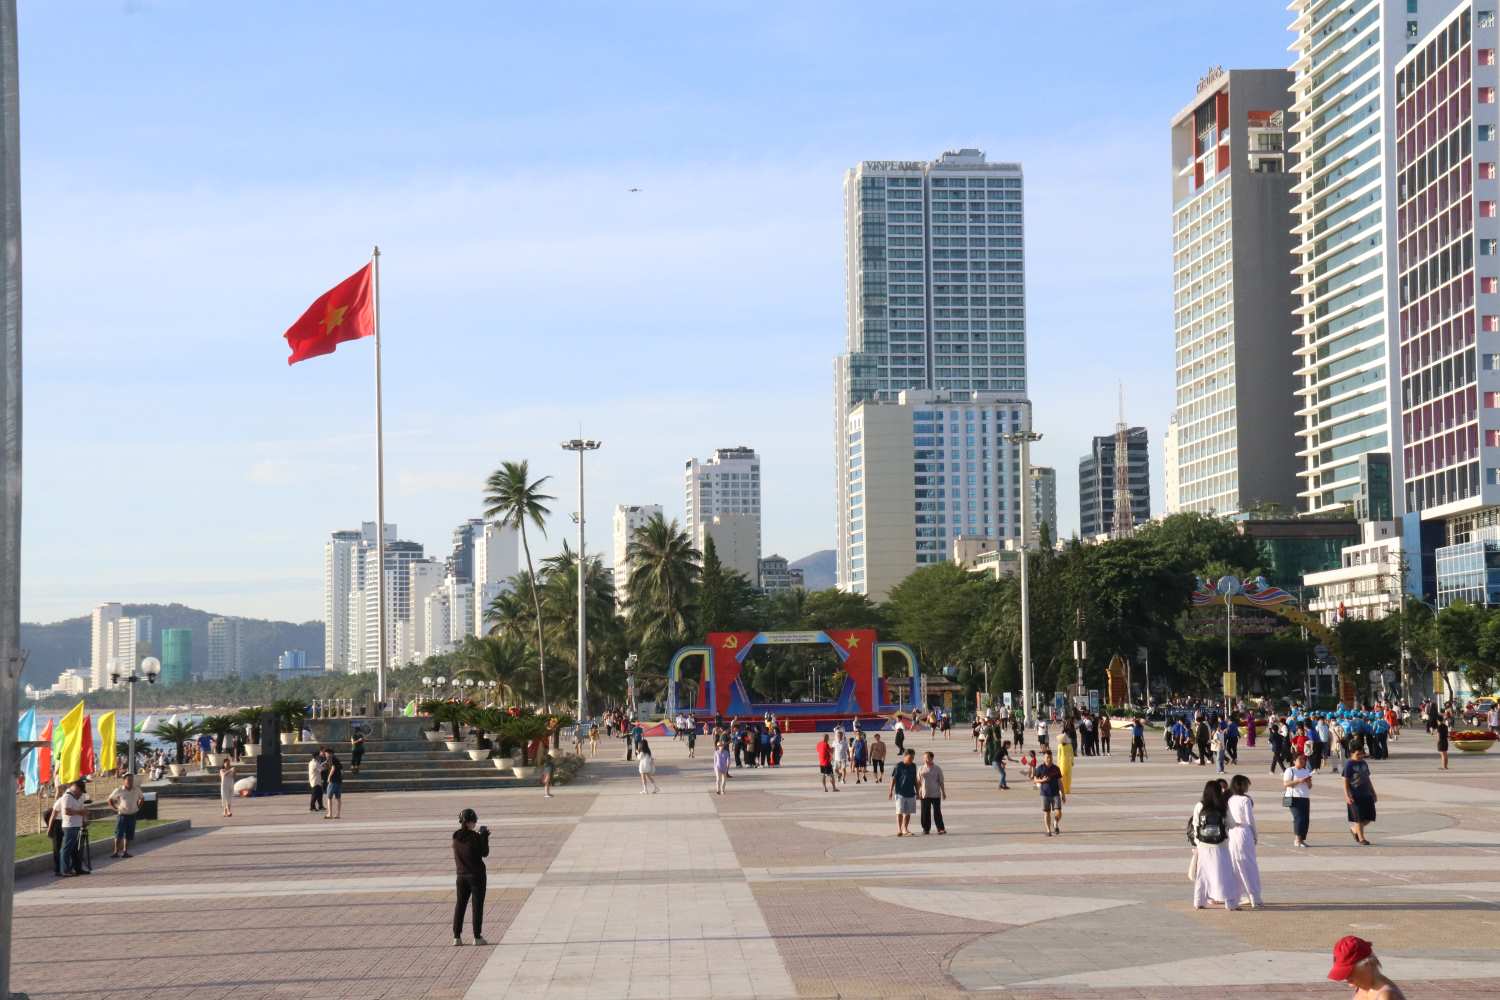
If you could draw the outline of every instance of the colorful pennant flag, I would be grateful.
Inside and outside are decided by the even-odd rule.
[[[81,775],[81,761],[84,702],[80,702],[59,720],[53,736],[54,764],[58,784],[62,785],[77,780]]]
[[[101,716],[98,723],[99,733],[99,772],[107,774],[112,773],[117,765],[116,754],[116,714],[113,710]]]

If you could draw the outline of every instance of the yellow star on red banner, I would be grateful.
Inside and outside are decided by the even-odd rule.
[[[850,649],[856,648],[858,645],[860,637],[854,633],[850,633],[846,638],[845,643],[846,647]]]

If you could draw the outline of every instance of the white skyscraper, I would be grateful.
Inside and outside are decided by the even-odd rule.
[[[619,505],[615,507],[613,517],[613,571],[616,605],[621,607],[625,601],[631,567],[628,558],[628,545],[635,531],[653,518],[662,514],[661,505]]]
[[[508,588],[510,580],[519,572],[519,533],[513,528],[488,522],[481,530],[473,533],[473,558],[474,616],[471,622],[471,633],[479,637],[487,631],[484,616],[491,602]]]
[[[206,669],[202,675],[204,679],[221,679],[228,676],[244,676],[243,644],[239,619],[216,617],[209,621],[207,628],[208,656]]]
[[[406,564],[409,614],[397,620],[402,639],[400,652],[393,662],[400,664],[420,661],[431,655],[433,637],[427,627],[427,602],[430,596],[438,592],[444,582],[445,564],[435,559],[417,559]],[[445,644],[447,640],[446,627],[437,640]]]
[[[835,365],[835,432],[839,587],[883,597],[896,572],[948,559],[952,539],[965,535],[1019,537],[1020,482],[1018,452],[997,436],[1027,410],[1023,179],[1019,163],[990,163],[978,149],[960,149],[930,161],[864,161],[847,173],[844,181],[846,256],[846,343]],[[879,479],[885,500],[908,505],[904,513],[894,507],[887,523],[872,521],[865,484]],[[873,451],[852,417],[863,406],[862,425],[887,435]],[[884,461],[903,462],[904,468],[877,468]]]
[[[451,604],[448,585],[456,581],[445,580],[444,585],[428,595],[422,605],[422,612],[424,620],[424,630],[427,636],[427,655],[440,655],[450,651],[454,646],[451,635],[452,629]]]
[[[360,531],[346,530],[333,532],[324,552],[324,612],[325,636],[324,670],[354,671],[362,661],[364,637],[364,598],[359,593],[364,586],[365,551],[376,546],[375,522],[363,522]],[[385,540],[389,543],[397,540],[396,524],[386,523]]]
[[[114,654],[114,623],[123,616],[122,604],[112,602],[99,605],[93,610],[91,621],[91,652],[90,671],[91,689],[97,690],[109,687],[110,660]]]
[[[408,570],[409,564],[423,559],[423,545],[415,542],[395,540],[385,542],[385,617],[387,667],[399,665],[400,648],[397,641],[396,622],[412,618],[411,579]],[[363,549],[364,567],[359,595],[363,602],[363,636],[358,664],[351,667],[353,671],[372,672],[376,670],[379,657],[379,624],[377,547],[372,544]]]
[[[745,519],[737,523],[736,531],[743,533],[754,553],[749,562],[748,576],[753,582],[761,549],[761,481],[759,456],[749,447],[717,448],[711,458],[703,463],[694,458],[687,461],[684,475],[685,497],[685,526],[696,549],[702,550],[709,526],[717,514],[737,515]]]
[[[1295,156],[1294,218],[1297,337],[1301,497],[1310,512],[1329,511],[1353,502],[1360,491],[1360,456],[1370,453],[1390,453],[1393,481],[1403,480],[1399,399],[1401,395],[1397,353],[1396,212],[1394,67],[1410,48],[1456,5],[1452,0],[1352,0],[1346,3],[1294,0],[1291,30],[1295,33],[1290,138]],[[1397,490],[1394,499],[1398,516],[1405,498]],[[1190,457],[1182,453],[1178,465],[1185,469]]]

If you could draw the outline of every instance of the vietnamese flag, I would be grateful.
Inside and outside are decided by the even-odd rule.
[[[284,334],[291,348],[288,365],[305,359],[333,353],[339,343],[371,336],[375,333],[375,316],[371,265],[365,266],[318,298]]]

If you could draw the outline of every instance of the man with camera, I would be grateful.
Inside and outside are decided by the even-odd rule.
[[[487,869],[483,859],[488,855],[490,831],[487,826],[476,827],[479,818],[472,808],[464,808],[459,815],[460,828],[451,836],[456,869],[456,886],[457,894],[453,920],[454,946],[464,945],[461,934],[465,913],[472,899],[472,920],[475,946],[488,944],[482,935],[483,910],[487,877]]]

